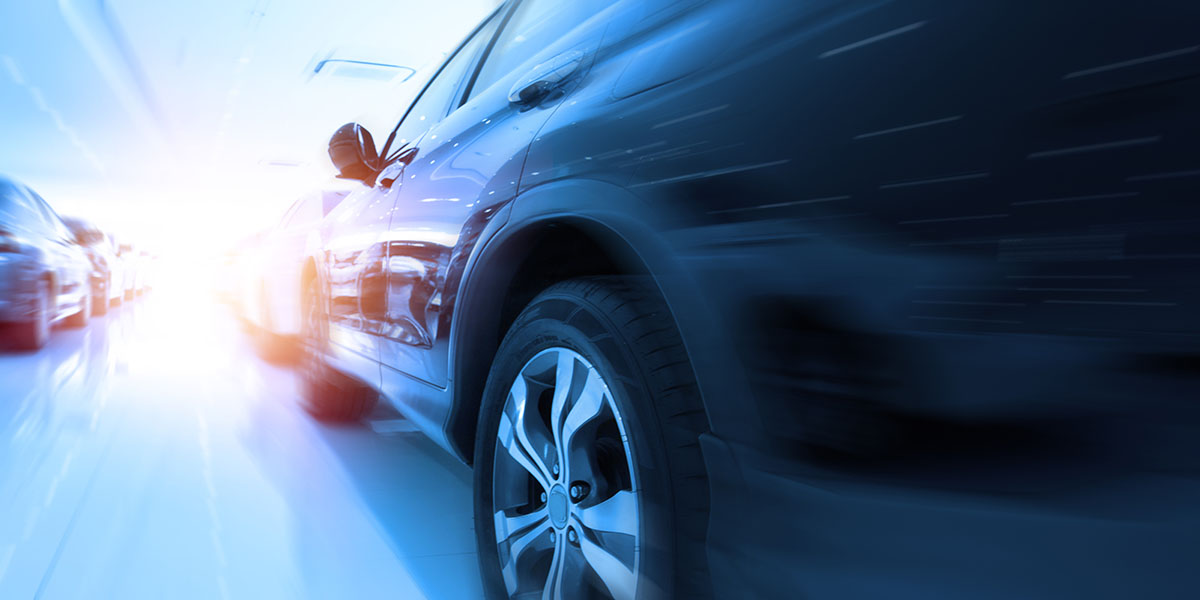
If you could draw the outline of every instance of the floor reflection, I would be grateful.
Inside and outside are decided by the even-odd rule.
[[[120,308],[82,330],[55,329],[49,345],[38,353],[0,352],[0,546],[0,597],[317,598],[384,595],[407,598],[478,598],[480,594],[473,540],[469,470],[396,421],[397,415],[380,412],[373,423],[352,427],[318,426],[296,407],[294,374],[257,359],[232,318],[204,292],[165,289]]]

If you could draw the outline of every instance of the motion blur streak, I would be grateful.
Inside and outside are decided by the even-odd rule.
[[[84,330],[56,330],[46,348],[34,354],[3,353],[0,360],[0,598],[328,598],[333,597],[474,598],[479,596],[470,514],[469,470],[449,459],[425,439],[396,426],[394,418],[381,413],[365,427],[342,428],[316,425],[295,407],[293,374],[254,359],[232,319],[218,309],[201,282],[164,281],[155,295],[124,304]]]
[[[1200,599],[1200,2],[1173,0],[970,0],[203,0],[42,0],[0,6],[0,345],[0,598],[359,598],[626,600],[957,598]]]

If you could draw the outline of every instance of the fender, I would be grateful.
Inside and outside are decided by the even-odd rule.
[[[449,366],[453,403],[446,425],[447,435],[459,457],[471,457],[477,413],[486,377],[498,341],[502,336],[498,303],[514,276],[523,256],[548,224],[567,224],[585,231],[616,257],[627,272],[649,273],[671,310],[692,363],[711,429],[715,432],[726,424],[757,422],[757,418],[746,419],[745,410],[756,410],[751,402],[708,402],[709,398],[737,398],[747,396],[746,377],[733,352],[733,344],[719,323],[725,322],[656,224],[670,222],[671,213],[616,185],[594,180],[573,179],[550,182],[525,191],[503,209],[507,214],[488,225],[464,269],[459,305],[451,326]],[[737,419],[725,413],[738,411]]]

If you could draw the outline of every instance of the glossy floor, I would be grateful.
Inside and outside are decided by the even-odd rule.
[[[200,291],[166,287],[78,330],[56,328],[47,347],[36,354],[0,351],[0,599],[57,598],[331,598],[478,599],[481,595],[472,528],[471,473],[394,415],[379,410],[362,426],[330,426],[314,423],[296,404],[296,380],[291,370],[258,360],[228,310]],[[1195,598],[1199,584],[1200,528],[1196,425],[1186,420],[1165,427],[1134,420],[1129,443],[1103,438],[1120,452],[1100,463],[1071,462],[1019,438],[1002,453],[947,453],[944,461],[886,470],[795,467],[795,477],[771,467],[746,472],[745,487],[723,497],[726,520],[711,523],[712,576],[726,598],[818,598]],[[786,506],[795,518],[779,520],[773,506]]]
[[[48,347],[37,353],[0,352],[0,598],[313,598],[378,596],[441,599],[480,597],[472,527],[470,473],[397,418],[379,413],[364,426],[327,426],[314,423],[295,405],[296,382],[291,371],[256,359],[228,312],[204,296],[168,296],[167,290],[119,308],[82,330],[55,329]]]

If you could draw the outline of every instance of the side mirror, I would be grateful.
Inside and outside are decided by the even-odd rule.
[[[348,123],[337,130],[330,139],[328,151],[332,162],[339,171],[338,178],[358,180],[370,185],[374,185],[374,181],[380,170],[380,162],[375,144],[371,135],[365,128],[356,123]]]

